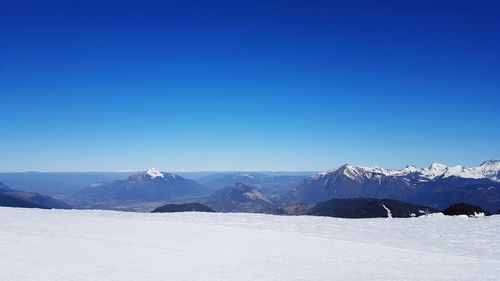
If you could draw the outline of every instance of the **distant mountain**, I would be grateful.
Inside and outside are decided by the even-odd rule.
[[[215,212],[214,210],[209,207],[199,203],[187,203],[185,204],[169,204],[156,208],[151,212],[154,213],[163,213],[182,212]]]
[[[215,192],[207,198],[202,201],[203,203],[217,211],[224,212],[240,212],[263,213],[270,213],[273,209],[273,202],[257,188],[245,185],[241,183],[238,183],[233,186],[229,186]]]
[[[3,206],[17,207],[36,208],[46,208],[63,209],[67,209],[71,208],[71,206],[61,201],[48,196],[45,196],[37,193],[14,190],[0,183],[0,205]]]
[[[110,183],[103,182],[92,184],[90,187],[75,193],[74,197],[78,204],[114,204],[123,202],[171,201],[202,197],[209,194],[208,189],[194,180],[189,180],[177,175],[161,172],[152,168],[142,173],[133,175],[124,180],[117,180]]]
[[[418,169],[412,165],[400,170],[386,169],[378,167],[365,167],[346,164],[337,169],[322,172],[303,181],[287,194],[283,202],[288,203],[301,203],[312,204],[336,198],[376,198],[380,199],[387,198],[428,205],[438,209],[442,209],[453,203],[462,201],[479,205],[490,210],[497,210],[500,206],[500,161],[492,160],[485,162],[478,167],[469,168],[461,166],[449,167],[443,164],[435,163],[426,168]]]
[[[270,175],[262,173],[217,173],[200,178],[199,182],[213,190],[217,190],[228,186],[232,186],[237,183],[241,183],[248,186],[256,187],[268,196],[271,200],[280,200],[282,196],[289,192],[290,190],[300,182],[309,177],[303,174],[281,175]]]
[[[436,212],[435,209],[425,206],[406,203],[401,201],[386,199],[360,198],[351,198],[347,199],[333,199],[313,205],[296,205],[280,207],[277,212],[278,214],[293,215],[302,215],[325,216],[345,218],[365,218],[388,217],[397,217],[401,218],[410,217],[414,217]]]

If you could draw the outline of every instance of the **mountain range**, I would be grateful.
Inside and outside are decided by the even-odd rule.
[[[245,185],[259,188],[259,190],[263,192],[272,200],[280,200],[282,196],[288,192],[301,181],[307,178],[314,173],[288,174],[271,175],[263,173],[254,173],[237,172],[235,173],[217,173],[200,178],[198,181],[205,186],[215,191],[228,186],[232,186],[237,183],[241,183]]]
[[[365,198],[394,199],[407,202],[427,205],[437,209],[442,209],[453,203],[462,202],[478,205],[486,209],[497,211],[500,206],[500,160],[489,160],[476,167],[469,168],[461,166],[454,166],[450,167],[439,163],[435,163],[426,168],[418,169],[412,165],[399,170],[376,167],[368,167],[346,164],[338,168],[319,173],[301,182],[287,194],[282,203],[286,204],[295,203],[316,203],[336,198]]]
[[[296,206],[300,209],[333,199],[363,198],[388,199],[427,206],[441,210],[454,203],[462,202],[479,206],[495,214],[500,207],[500,160],[489,160],[476,167],[452,166],[436,163],[424,168],[419,169],[413,166],[407,166],[402,169],[387,169],[379,167],[369,167],[346,164],[338,168],[314,174],[275,174],[234,172],[230,173],[214,173],[200,177],[198,181],[170,173],[162,172],[153,168],[129,176],[123,180],[115,180],[111,182],[95,182],[87,187],[70,195],[58,196],[77,208],[95,208],[142,211],[149,211],[160,205],[176,203],[199,202],[205,204],[215,210],[223,212],[256,212],[271,213],[279,207],[288,206]],[[17,191],[1,185],[0,192],[4,197],[15,198],[43,207],[52,208],[69,208],[69,205],[59,200],[33,192]]]

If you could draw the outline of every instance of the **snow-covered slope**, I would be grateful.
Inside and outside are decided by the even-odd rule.
[[[160,214],[130,213],[107,211],[44,210],[0,208],[0,280],[219,280],[497,280],[500,275],[500,215],[475,219],[437,215],[411,219],[363,219],[355,220],[305,216],[295,217],[250,214],[190,213]]]
[[[491,179],[495,179],[500,182],[500,161],[498,160],[489,160],[484,162],[483,162],[479,168],[478,166],[479,171],[485,176]]]

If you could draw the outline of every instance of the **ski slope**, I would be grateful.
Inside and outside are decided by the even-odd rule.
[[[52,210],[0,208],[0,280],[241,280],[500,280],[500,216],[480,218],[446,217],[442,215],[407,219],[388,218],[355,220],[319,217],[292,217],[250,214],[192,213],[160,214],[134,213],[107,211]]]

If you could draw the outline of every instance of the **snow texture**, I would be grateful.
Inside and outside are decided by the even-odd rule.
[[[369,219],[347,219],[307,216],[293,217],[253,214],[223,213],[185,213],[155,214],[106,211],[52,210],[0,208],[0,280],[195,280],[427,280],[498,280],[500,273],[500,216],[474,218],[448,217],[441,215],[404,219],[391,218]]]
[[[146,174],[150,176],[150,178],[155,179],[153,178],[159,177],[164,178],[164,174],[159,171],[158,170],[154,168],[151,168],[146,171]]]

